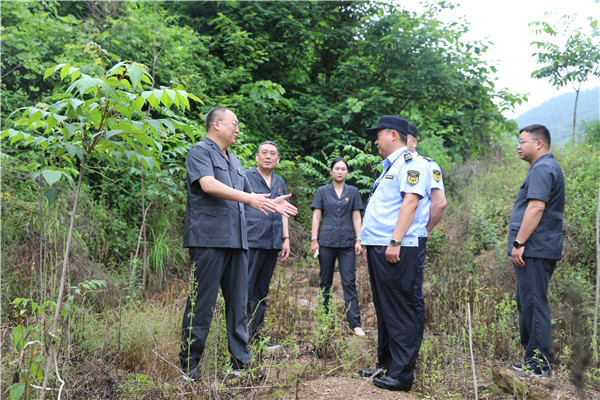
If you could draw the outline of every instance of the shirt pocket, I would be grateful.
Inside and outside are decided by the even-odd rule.
[[[259,219],[249,219],[247,218],[246,222],[248,235],[248,239],[251,241],[258,241],[262,240],[263,225],[263,221]]]
[[[197,237],[211,238],[227,240],[228,241],[231,235],[230,228],[231,224],[229,218],[229,209],[225,207],[202,207],[197,210],[195,222],[191,228],[196,231]]]
[[[232,184],[233,188],[239,190],[243,191],[244,189],[244,177],[241,168],[237,168],[232,176],[233,181]]]
[[[214,163],[214,178],[224,184],[231,187],[231,178],[230,178],[228,169],[227,165],[223,165],[223,163]]]

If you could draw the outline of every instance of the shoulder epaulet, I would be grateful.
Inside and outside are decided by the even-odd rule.
[[[404,155],[404,161],[407,162],[408,162],[412,160],[412,156],[410,152],[407,151]]]
[[[426,161],[432,162],[435,160],[429,157],[423,157],[423,159],[428,160]]]

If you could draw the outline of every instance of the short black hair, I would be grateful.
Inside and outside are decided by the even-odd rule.
[[[258,146],[257,150],[257,154],[259,152],[261,147],[265,144],[269,144],[275,146],[277,150],[277,156],[279,156],[279,152],[280,153],[278,145],[275,142],[271,141],[264,141]]]
[[[526,132],[530,133],[535,139],[540,139],[548,145],[548,148],[550,148],[551,142],[551,138],[550,133],[546,126],[539,124],[532,124],[521,129],[518,133]]]
[[[206,118],[205,124],[206,132],[208,132],[212,126],[214,121],[220,117],[227,111],[229,111],[234,112],[230,108],[222,106],[217,106],[215,107],[214,107],[207,113]]]
[[[338,157],[334,159],[331,164],[330,170],[334,170],[333,169],[335,165],[336,164],[341,161],[344,162],[348,170],[349,170],[349,166],[345,158],[341,157]]]

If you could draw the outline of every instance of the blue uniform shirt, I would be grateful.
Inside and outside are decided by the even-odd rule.
[[[417,235],[420,237],[429,237],[426,228],[429,221],[431,205],[432,203],[430,196],[432,190],[440,190],[444,191],[444,187],[441,170],[438,164],[433,159],[419,155],[416,151],[415,153],[411,153],[413,157],[418,159],[423,162],[426,168],[426,177],[427,181],[426,194],[419,202],[418,208],[416,212],[414,222],[417,226]]]
[[[527,257],[557,260],[561,259],[563,236],[562,229],[565,198],[565,183],[561,168],[555,160],[552,154],[547,154],[538,158],[531,166],[521,186],[510,217],[507,254],[511,255],[514,241],[520,229],[524,214],[530,199],[543,201],[546,205],[538,225],[525,244],[523,256]]]
[[[355,235],[352,214],[354,210],[363,210],[364,208],[358,189],[353,186],[345,184],[341,195],[339,198],[332,184],[319,187],[310,208],[322,210],[322,221],[318,235],[318,242],[319,246],[338,248],[350,247],[354,247],[355,243]]]
[[[193,146],[189,151],[186,161],[187,179],[187,198],[183,245],[185,247],[206,247],[248,249],[244,205],[238,201],[227,200],[207,194],[202,189],[198,181],[201,177],[212,176],[217,180],[226,185],[235,189],[250,192],[249,182],[244,178],[242,166],[238,159],[228,150],[229,161],[216,143],[206,136],[202,141]]]
[[[245,204],[246,221],[248,233],[248,244],[250,248],[273,250],[282,250],[282,245],[283,229],[282,214],[274,212],[267,211],[267,215]],[[287,194],[286,186],[283,179],[275,173],[272,174],[270,188],[256,167],[252,169],[245,171],[245,175],[249,182],[253,192],[263,194],[270,193],[269,199],[273,199]]]
[[[375,183],[373,191],[370,197],[365,210],[361,235],[363,245],[380,246],[385,246],[389,245],[398,220],[399,211],[403,201],[403,197],[405,193],[417,194],[422,199],[426,193],[426,168],[423,162],[412,157],[405,146],[393,153],[384,160],[384,170]],[[401,245],[407,247],[418,247],[418,235],[416,231],[417,225],[413,222],[402,240]]]

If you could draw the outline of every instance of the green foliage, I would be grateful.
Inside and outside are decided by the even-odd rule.
[[[72,15],[59,15],[57,10],[58,2],[30,2],[3,2],[2,9],[2,59],[0,63],[3,72],[2,83],[2,109],[9,112],[24,104],[33,103],[53,92],[55,84],[49,82],[45,82],[42,78],[46,69],[65,59],[75,60],[79,61],[83,59],[80,50],[86,43],[80,34],[83,23]],[[4,126],[7,113],[3,113],[2,120]],[[60,31],[60,35],[55,34]]]
[[[10,399],[30,398],[32,384],[41,385],[44,375],[43,356],[39,348],[45,348],[53,341],[58,342],[61,331],[48,331],[49,323],[41,324],[40,321],[52,319],[54,309],[57,305],[54,301],[48,300],[41,304],[29,298],[15,298],[11,304],[15,311],[15,318],[18,322],[16,326],[12,328],[11,336],[12,342],[17,351],[17,357],[8,363],[15,370],[17,378],[10,390]],[[106,287],[106,282],[98,280],[81,282],[76,286],[71,287],[72,292],[66,295],[60,312],[65,321],[69,316],[77,315],[80,311],[80,307],[76,304],[76,299],[82,306],[85,302],[85,296],[102,290]]]
[[[561,166],[565,177],[566,191],[566,200],[563,227],[565,244],[563,248],[563,262],[567,265],[577,266],[585,268],[588,274],[588,279],[593,280],[595,276],[595,227],[597,199],[600,182],[600,166],[598,162],[600,151],[598,145],[590,144],[581,144],[557,153],[557,160]]]
[[[538,64],[548,64],[533,72],[531,76],[539,79],[548,78],[553,86],[559,88],[570,83],[578,88],[581,83],[586,81],[590,75],[600,76],[600,51],[597,38],[598,26],[598,20],[588,16],[589,30],[588,34],[580,28],[570,29],[575,19],[570,15],[565,15],[556,25],[543,21],[536,21],[529,24],[535,28],[535,34],[545,34],[560,41],[561,43],[535,41],[531,43],[541,50],[533,55],[538,58]]]
[[[584,138],[583,142],[591,144],[597,147],[600,143],[600,120],[593,120],[595,121],[583,122]]]
[[[574,104],[577,94],[573,92],[562,94],[552,98],[539,106],[532,109],[518,116],[515,120],[519,129],[525,127],[533,121],[538,121],[542,123],[549,129],[552,139],[552,149],[556,148],[572,141],[573,115]],[[576,130],[578,135],[578,142],[586,142],[586,127],[599,118],[600,100],[600,87],[595,88],[587,90],[581,90],[578,96]]]
[[[577,95],[573,115],[572,143],[575,144],[577,104],[579,91],[582,83],[588,80],[590,76],[600,77],[600,48],[598,20],[592,17],[588,17],[590,32],[584,32],[582,28],[570,29],[574,21],[574,16],[566,15],[555,25],[542,21],[534,21],[529,25],[535,27],[535,34],[546,34],[562,43],[558,44],[552,41],[544,42],[538,41],[532,42],[540,51],[534,53],[539,64],[546,64],[541,68],[532,72],[531,76],[538,79],[547,78],[556,89],[571,83]]]

